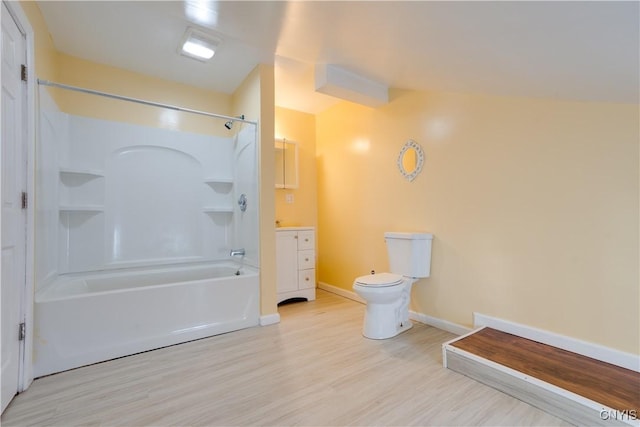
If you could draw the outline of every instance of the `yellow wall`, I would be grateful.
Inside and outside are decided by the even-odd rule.
[[[226,115],[230,113],[231,95],[206,90],[81,59],[61,53],[56,50],[45,22],[36,3],[31,1],[21,1],[21,5],[34,31],[36,74],[38,78],[115,94]],[[221,135],[226,136],[229,132],[224,129],[222,120],[164,109],[139,105],[60,89],[47,88],[61,110],[72,114],[194,132]]]
[[[234,93],[232,99],[232,107],[233,115],[244,114],[247,120],[257,120],[259,128],[259,154],[260,230],[260,265],[261,315],[277,314],[275,271],[276,267],[275,254],[275,223],[274,190],[275,184],[274,173],[274,71],[273,66],[261,64],[255,68]]]
[[[275,215],[281,226],[317,226],[317,178],[315,153],[316,149],[315,138],[315,116],[313,115],[284,108],[276,107],[275,112],[275,134],[277,138],[284,138],[298,143],[298,169],[299,189],[275,189]],[[286,203],[285,197],[288,193],[293,196],[294,203]]]
[[[34,32],[34,50],[36,74],[38,78],[53,80],[57,79],[57,53],[44,19],[35,1],[27,1],[21,0],[20,4]]]
[[[344,102],[317,116],[318,205],[319,209],[319,281],[350,290],[355,276],[388,269],[383,231],[426,231],[434,233],[431,277],[415,284],[411,303],[415,311],[470,327],[474,311],[636,354],[640,353],[639,243],[639,112],[638,105],[598,104],[432,92],[394,92],[391,103],[376,110]],[[411,184],[397,171],[396,160],[400,149],[408,138],[418,141],[426,152],[424,171]]]
[[[85,60],[58,52],[58,82],[66,84],[129,97],[225,115],[230,113],[231,96],[226,94],[203,89]],[[60,89],[51,89],[57,94],[56,99],[61,110],[72,114],[186,131],[226,136],[230,132],[223,127],[224,120],[167,109],[143,105]]]

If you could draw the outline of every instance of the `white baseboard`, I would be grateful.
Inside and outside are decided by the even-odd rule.
[[[344,297],[363,304],[366,304],[366,301],[359,297],[355,292],[346,290],[323,282],[318,282],[318,288]]]
[[[260,316],[259,322],[261,327],[262,326],[266,326],[279,323],[280,321],[280,317],[279,313],[273,313],[275,314],[264,315]]]
[[[471,330],[471,329],[446,320],[434,317],[421,313],[410,311],[409,314],[410,319],[423,323],[448,332],[452,333],[456,335],[461,335],[468,334]]]
[[[459,335],[465,334],[471,331],[471,329],[459,325],[442,319],[437,318],[421,313],[410,311],[409,315],[411,320],[413,320]],[[319,282],[317,287],[324,290],[364,304],[366,304],[366,301],[359,297],[355,292],[346,290],[323,282]]]
[[[529,339],[589,357],[598,360],[618,366],[638,372],[640,372],[640,356],[613,349],[597,344],[587,342],[577,339],[505,320],[492,317],[474,312],[474,326],[479,327],[484,326]]]

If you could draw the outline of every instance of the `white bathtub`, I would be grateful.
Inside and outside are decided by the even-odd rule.
[[[244,266],[238,276],[238,265],[228,262],[141,269],[134,269],[60,276],[57,280],[35,294],[35,351],[34,372],[37,377],[123,356],[253,326],[259,325],[259,278],[257,270]]]

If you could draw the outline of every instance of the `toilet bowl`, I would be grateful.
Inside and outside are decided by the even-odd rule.
[[[410,328],[412,324],[408,318],[408,306],[411,287],[415,279],[407,278],[399,275],[388,273],[380,273],[356,278],[353,288],[358,295],[366,301],[366,307],[362,333],[365,337],[373,339],[383,339],[390,338]]]
[[[385,238],[391,269],[391,273],[381,273],[357,277],[354,282],[353,289],[366,303],[366,307],[362,332],[364,337],[374,339],[385,339],[393,337],[411,328],[412,324],[409,319],[409,305],[412,285],[420,278],[429,277],[430,273],[431,244],[433,236],[428,233],[408,233],[386,232]]]

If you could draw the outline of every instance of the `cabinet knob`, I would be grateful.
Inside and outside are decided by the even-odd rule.
[[[311,280],[307,277],[305,279],[305,281],[309,282],[307,281]]]
[[[309,261],[309,259],[307,258],[305,258],[305,261]]]
[[[310,240],[307,238],[305,238],[305,242],[308,242]]]

